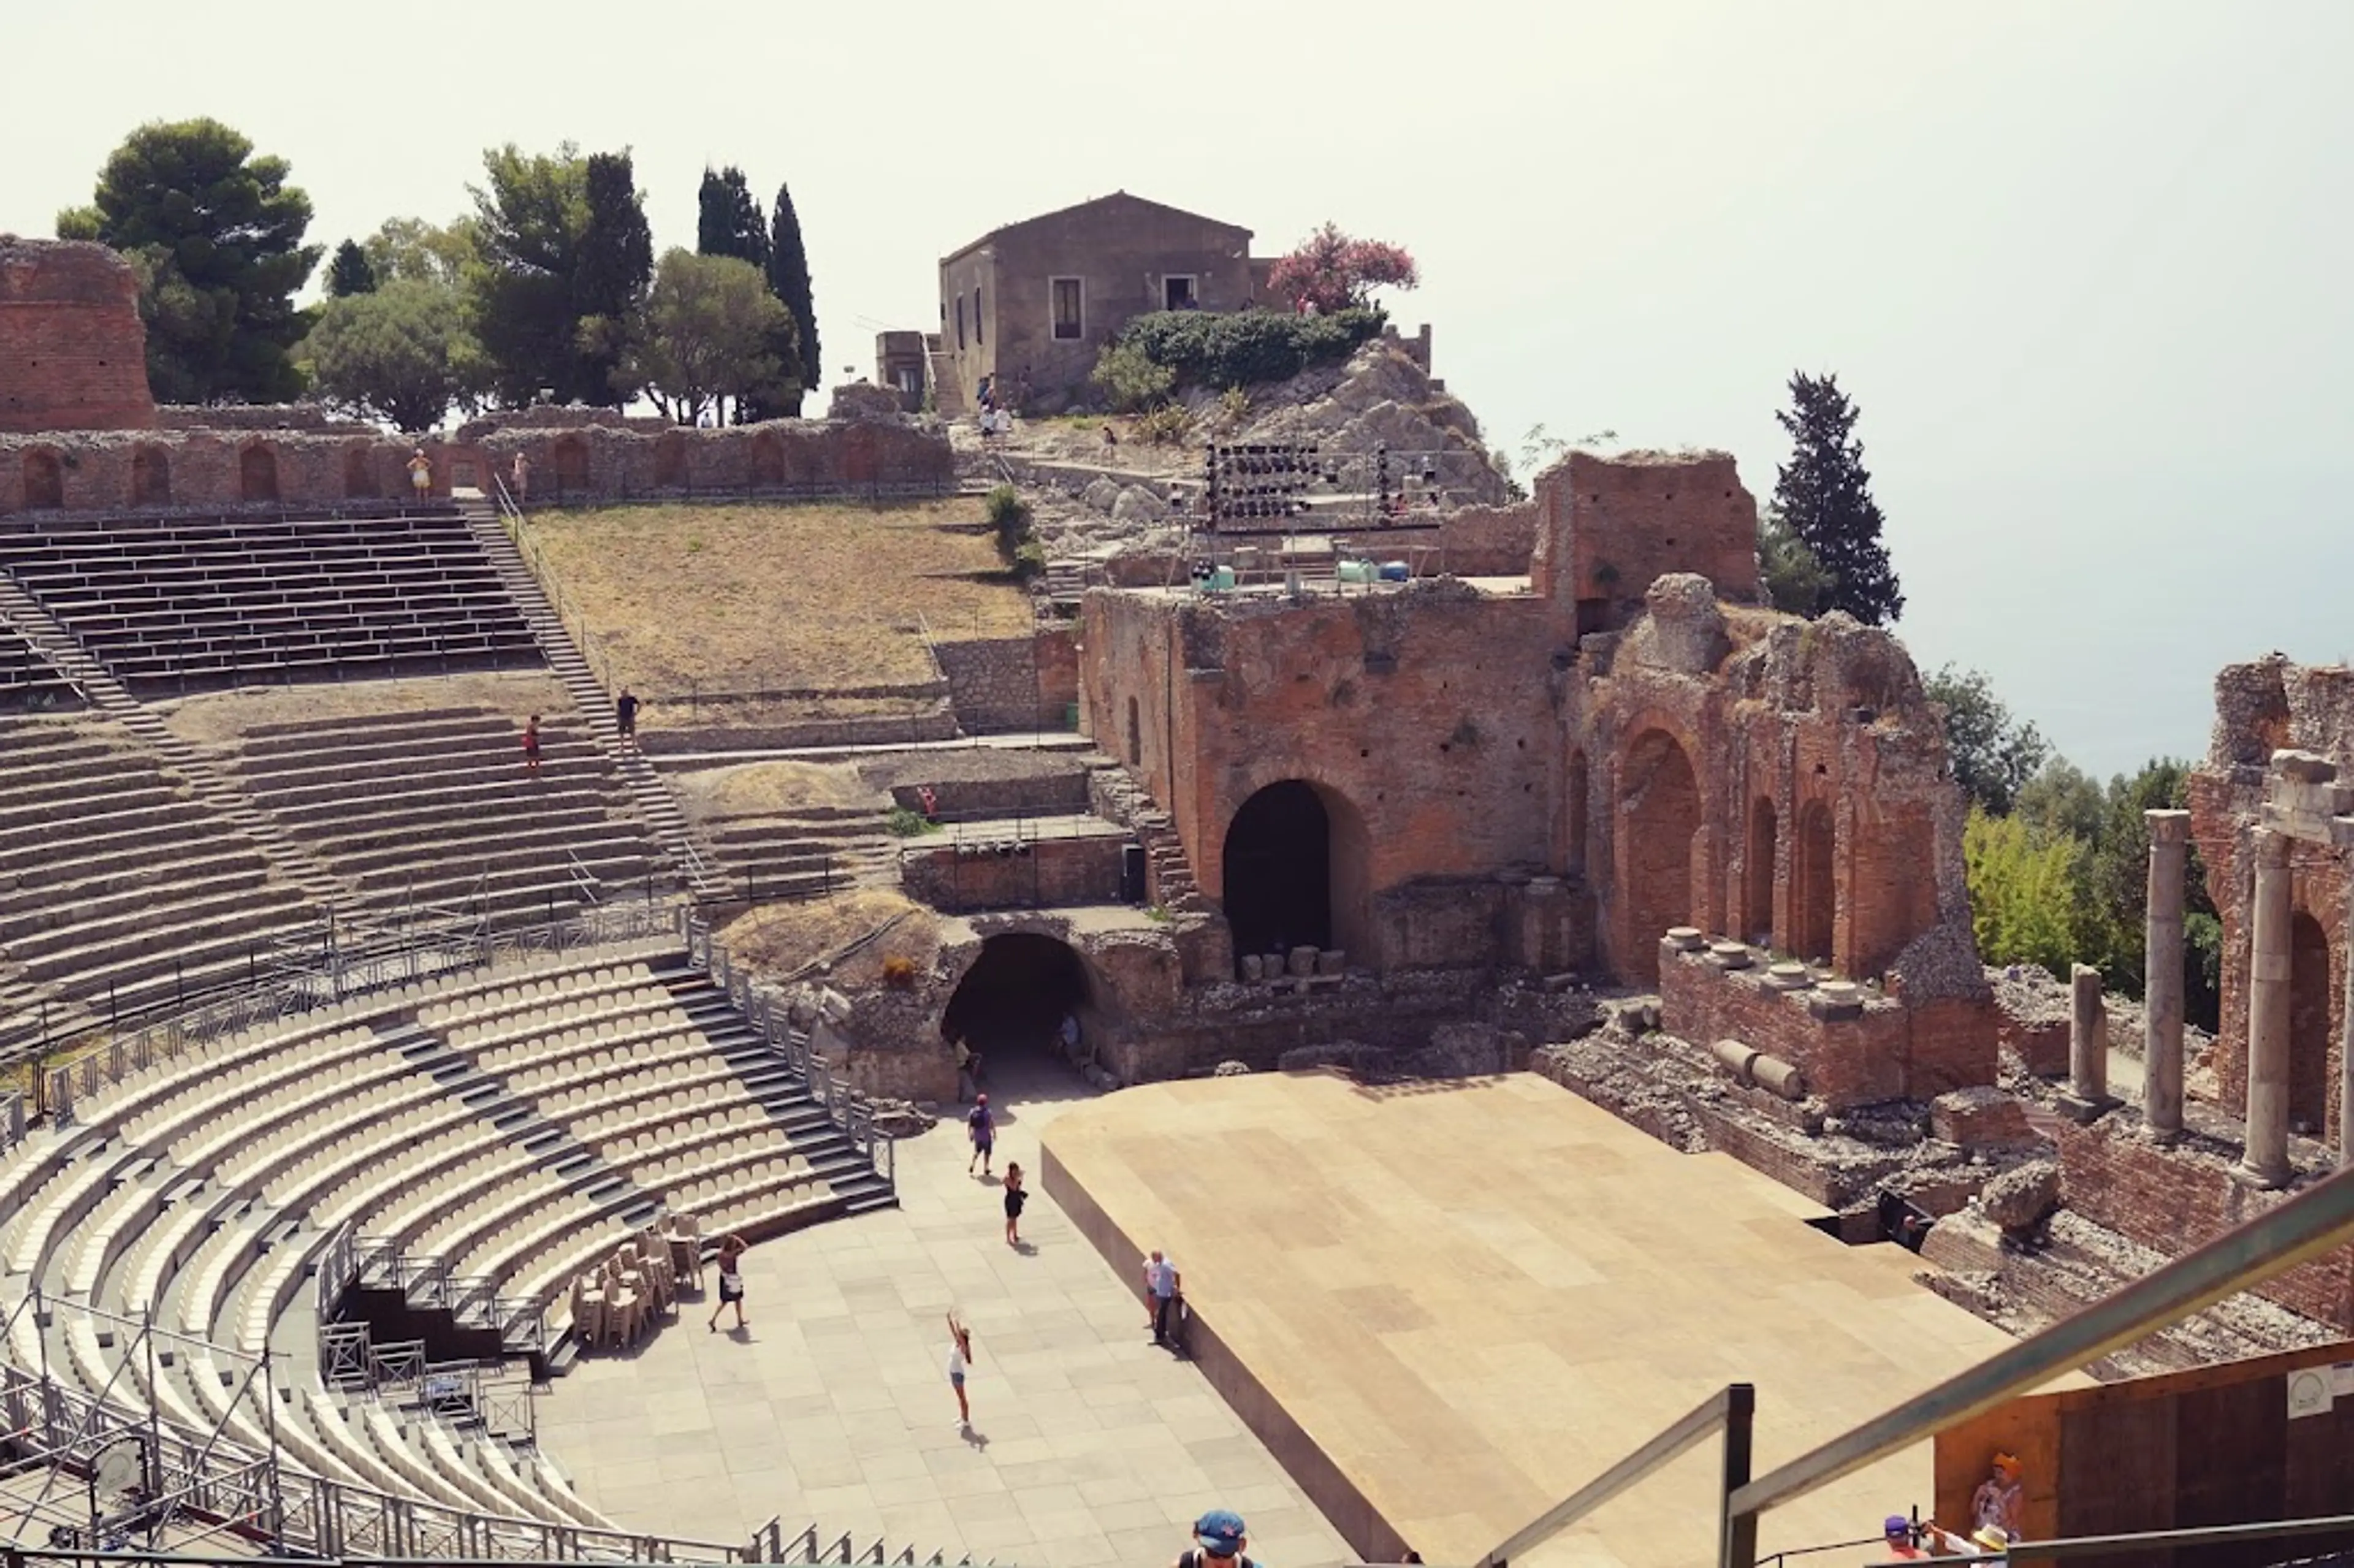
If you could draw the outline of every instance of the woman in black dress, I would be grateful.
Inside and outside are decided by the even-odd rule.
[[[1005,1236],[1009,1245],[1019,1246],[1018,1224],[1027,1195],[1023,1184],[1023,1173],[1018,1162],[1010,1162],[1003,1180],[1003,1203],[1005,1217]]]
[[[731,1233],[723,1239],[718,1255],[719,1300],[708,1322],[711,1330],[716,1331],[718,1318],[729,1304],[734,1306],[736,1317],[735,1328],[739,1331],[747,1326],[743,1308],[744,1284],[740,1270],[740,1260],[748,1245],[738,1235]]]

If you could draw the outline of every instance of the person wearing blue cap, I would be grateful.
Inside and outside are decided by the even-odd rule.
[[[1247,1542],[1245,1522],[1239,1515],[1228,1510],[1214,1510],[1198,1518],[1193,1529],[1196,1546],[1178,1555],[1174,1568],[1258,1568],[1253,1560],[1242,1554]]]

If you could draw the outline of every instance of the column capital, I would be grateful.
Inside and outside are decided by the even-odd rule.
[[[2153,843],[2180,844],[2188,842],[2190,814],[2188,810],[2178,809],[2151,809],[2145,811],[2144,816]]]
[[[2256,862],[2259,870],[2285,870],[2289,864],[2291,840],[2288,835],[2272,828],[2260,827],[2254,832]]]

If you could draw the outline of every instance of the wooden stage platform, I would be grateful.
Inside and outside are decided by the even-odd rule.
[[[1725,1155],[1681,1155],[1534,1075],[1368,1088],[1328,1074],[1251,1075],[1144,1086],[1066,1110],[1044,1133],[1045,1189],[1117,1267],[1134,1279],[1143,1249],[1164,1247],[1182,1269],[1201,1368],[1358,1552],[1382,1563],[1411,1548],[1432,1564],[1467,1564],[1731,1381],[1757,1385],[1756,1474],[2010,1343],[2004,1333],[1913,1282],[1920,1260],[1893,1244],[1852,1248],[1804,1223],[1823,1211]],[[1531,1557],[1536,1565],[1712,1563],[1716,1445],[1709,1443]],[[1884,1515],[1934,1501],[1926,1444],[1765,1517],[1764,1551],[1872,1537]],[[1819,1562],[1868,1561],[1852,1551]]]

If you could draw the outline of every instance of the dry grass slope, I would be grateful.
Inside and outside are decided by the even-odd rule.
[[[888,933],[843,959],[828,978],[836,986],[850,989],[880,985],[886,959],[906,959],[918,974],[929,971],[940,950],[938,920],[930,911],[895,892],[871,889],[819,899],[759,907],[737,918],[717,934],[737,961],[749,966],[755,973],[775,980],[797,972],[808,964],[831,958],[887,924]]]
[[[615,676],[657,705],[681,700],[695,686],[705,693],[838,691],[921,683],[935,676],[917,624],[923,616],[937,640],[1022,635],[1032,627],[1028,597],[1018,586],[991,577],[1000,567],[976,500],[960,499],[897,506],[835,504],[624,507],[535,519],[531,527],[567,596],[613,662]]]

